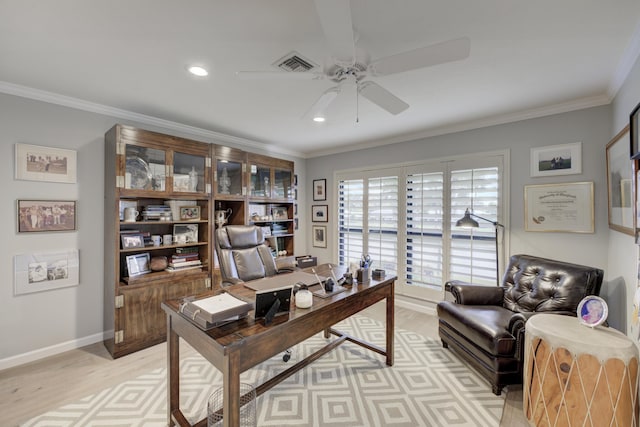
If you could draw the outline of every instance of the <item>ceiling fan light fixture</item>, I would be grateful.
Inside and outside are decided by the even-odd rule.
[[[199,77],[204,77],[208,75],[209,74],[207,70],[203,67],[194,65],[195,66],[190,66],[188,67],[188,71],[192,74]]]

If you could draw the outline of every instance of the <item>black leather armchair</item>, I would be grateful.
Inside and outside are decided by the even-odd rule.
[[[278,265],[274,259],[269,248],[266,244],[262,231],[259,227],[252,225],[228,225],[216,229],[215,247],[218,258],[223,287],[224,286],[271,276],[285,272],[290,272],[294,269],[294,265]]]
[[[527,320],[533,315],[542,312],[576,316],[577,305],[586,295],[599,295],[604,272],[600,269],[526,255],[512,255],[500,286],[481,286],[455,281],[446,282],[446,289],[453,295],[454,301],[443,301],[437,304],[439,323],[439,335],[445,348],[450,347],[478,371],[491,383],[493,392],[499,396],[503,387],[510,384],[521,384],[524,358],[524,335]]]

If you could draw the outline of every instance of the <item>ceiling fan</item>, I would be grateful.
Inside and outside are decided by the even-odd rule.
[[[238,77],[245,79],[267,78],[326,79],[333,81],[336,85],[326,90],[317,100],[303,117],[310,117],[317,121],[324,121],[324,113],[339,94],[356,98],[360,95],[392,114],[397,115],[409,108],[408,104],[369,78],[394,74],[467,58],[470,52],[470,40],[466,38],[455,39],[404,52],[370,61],[367,55],[358,54],[356,47],[356,39],[353,27],[349,0],[314,0],[319,19],[331,54],[332,63],[321,72],[251,71],[237,71]]]

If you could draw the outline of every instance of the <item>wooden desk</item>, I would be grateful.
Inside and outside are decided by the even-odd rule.
[[[313,307],[306,309],[296,309],[293,303],[289,315],[278,315],[269,326],[265,326],[264,319],[254,320],[252,311],[247,318],[205,331],[197,327],[178,312],[179,300],[166,301],[161,305],[167,315],[168,411],[168,425],[191,426],[180,409],[179,370],[179,338],[181,337],[218,369],[222,372],[224,400],[224,427],[239,426],[239,394],[241,373],[309,338],[319,332],[324,331],[327,339],[331,334],[338,336],[324,347],[256,388],[256,395],[260,395],[344,342],[350,341],[386,357],[386,365],[393,366],[394,322],[394,285],[397,277],[393,276],[380,281],[372,280],[368,283],[355,285],[343,292],[325,299],[314,296]],[[382,348],[335,330],[331,326],[376,303],[386,298],[386,349]],[[249,299],[254,298],[255,292],[239,284],[224,289],[241,298]],[[329,269],[326,265],[316,267],[317,274],[330,276]],[[336,274],[341,275],[345,268],[335,267]],[[206,418],[194,425],[207,426]]]

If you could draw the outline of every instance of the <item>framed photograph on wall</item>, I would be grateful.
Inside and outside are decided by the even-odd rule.
[[[630,132],[630,153],[632,159],[640,159],[639,133],[640,131],[640,102],[632,111],[630,114],[629,128]]]
[[[327,235],[326,237],[327,230],[327,226],[312,226],[313,244],[314,247],[327,248]]]
[[[319,179],[317,180],[313,180],[313,201],[323,201],[327,200],[326,191],[326,179]]]
[[[574,143],[531,148],[530,157],[530,173],[531,177],[538,177],[577,174],[582,173],[581,142]]]
[[[14,289],[15,295],[25,294],[56,289],[65,287],[76,286],[79,284],[79,259],[77,250],[73,249],[47,253],[22,254],[14,256]]]
[[[633,160],[630,160],[627,149],[627,145],[629,132],[629,125],[622,130],[606,145],[606,163],[608,194],[608,218],[609,228],[613,229],[620,232],[634,236],[634,204],[633,183],[634,175]]]
[[[594,182],[577,182],[542,185],[528,185],[524,186],[525,212],[525,231],[544,232],[594,233]]]
[[[18,233],[43,232],[68,231],[76,231],[76,201],[66,200],[17,200],[17,227]]]
[[[77,155],[76,151],[63,149],[23,144],[15,144],[15,178],[19,180],[25,180],[66,183],[76,183],[77,166],[76,161]]]
[[[312,205],[312,222],[328,222],[328,205]]]

